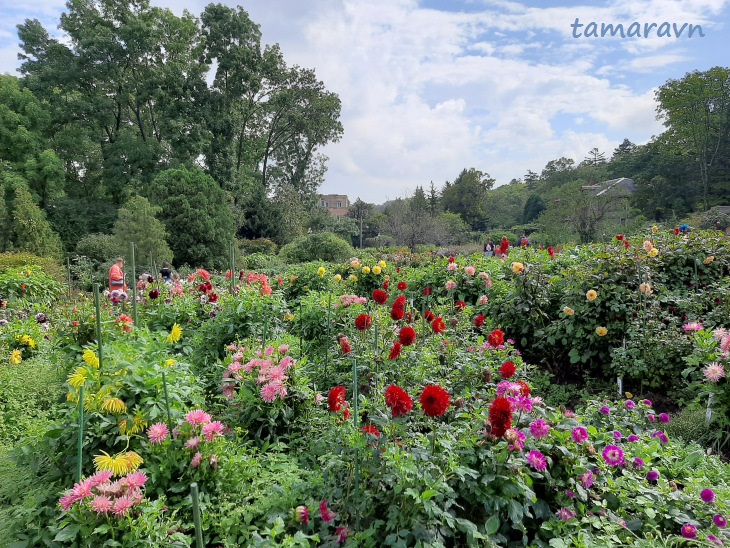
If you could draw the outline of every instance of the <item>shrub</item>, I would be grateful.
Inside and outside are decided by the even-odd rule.
[[[331,233],[324,232],[301,237],[282,247],[280,251],[279,256],[285,261],[289,263],[295,263],[313,261],[324,261],[341,262],[354,255],[355,253],[351,245],[344,240]]]
[[[78,243],[76,247],[76,252],[78,256],[86,257],[94,262],[98,265],[118,256],[122,251],[119,244],[113,235],[96,233],[84,236]]]
[[[25,252],[5,252],[0,255],[0,274],[11,268],[20,268],[31,265],[38,268],[55,280],[61,282],[66,281],[66,270],[55,260],[48,257],[40,257],[31,253]]]
[[[255,239],[238,239],[237,241],[238,247],[241,253],[247,255],[258,253],[269,255],[273,255],[276,254],[278,247],[276,243],[269,239],[265,238],[259,238]]]
[[[45,273],[41,269],[34,266],[28,266],[21,268],[10,268],[4,271],[0,276],[0,295],[7,297],[13,297],[26,299],[41,302],[49,302],[55,299],[63,291],[63,286]]]

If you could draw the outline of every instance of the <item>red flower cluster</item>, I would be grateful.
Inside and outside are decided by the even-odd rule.
[[[208,297],[208,301],[211,303],[215,303],[217,302],[219,298],[217,294],[215,293],[211,293]]]
[[[202,292],[207,294],[213,290],[213,287],[210,281],[204,281],[206,282],[202,283],[198,286],[198,290]]]
[[[436,317],[431,323],[431,327],[434,333],[439,334],[446,330],[446,325],[441,317]]]
[[[433,312],[429,310],[427,311],[425,311],[424,316],[425,320],[429,323],[431,323],[435,318],[435,316]]]
[[[623,242],[626,249],[628,249],[630,247],[630,243],[629,240],[624,240],[624,242]]]
[[[680,230],[678,227],[675,227],[674,230],[674,234],[675,236],[680,234],[681,231]]]
[[[514,376],[516,371],[515,364],[510,361],[506,361],[501,367],[499,371],[503,379],[509,379]]]
[[[345,397],[346,399],[346,388],[343,386],[336,386],[330,390],[328,397],[329,412],[336,412],[340,410],[343,407],[341,406],[346,405]]]
[[[371,435],[375,437],[380,437],[380,433],[378,429],[373,425],[365,425],[361,430],[362,433]]]
[[[556,255],[552,246],[549,246],[547,250],[548,254],[549,255],[551,259],[554,259]]]
[[[387,291],[389,287],[389,280],[384,280],[386,281],[382,284],[382,288]]]
[[[403,320],[405,312],[406,300],[405,296],[401,295],[394,302],[392,306],[391,313],[391,318],[395,321]]]
[[[399,282],[397,286],[398,290],[403,291],[405,291],[408,287],[407,283],[402,281],[400,282]]]
[[[509,428],[511,428],[512,420],[512,411],[510,402],[505,397],[499,396],[492,403],[489,410],[489,422],[492,429],[491,433],[497,437],[502,437]]]
[[[339,335],[338,340],[342,351],[345,355],[350,353],[352,349],[351,345],[347,337],[343,335]]]
[[[622,234],[618,235],[616,235],[615,238],[618,241],[623,241],[624,239],[624,235]]]
[[[372,321],[370,316],[366,314],[360,314],[355,320],[355,325],[358,330],[363,331],[367,330],[371,325]]]
[[[395,341],[390,349],[389,360],[394,360],[400,357],[403,345],[399,342]]]
[[[157,299],[159,296],[159,291],[156,289],[154,289],[149,292],[149,298],[153,300]]]
[[[473,322],[475,326],[479,328],[483,326],[485,322],[485,317],[483,314],[479,314],[474,318]]]
[[[411,411],[413,404],[413,402],[409,395],[401,388],[395,385],[390,385],[385,392],[385,400],[386,404],[392,411],[393,418],[397,418]]]
[[[526,397],[530,396],[531,392],[531,390],[528,384],[523,380],[520,380],[516,382],[521,386],[521,395]]]
[[[416,338],[416,333],[414,329],[410,326],[405,326],[400,330],[399,335],[399,339],[400,343],[404,346],[410,346],[415,342]]]
[[[500,346],[504,344],[504,332],[498,329],[496,329],[489,334],[488,338],[488,342],[490,346],[495,347]]]
[[[437,385],[428,385],[421,394],[420,399],[421,405],[425,414],[430,417],[440,417],[444,415],[451,404],[449,393],[443,388]]]
[[[460,310],[460,311],[465,309],[467,305],[464,301],[457,301],[456,305],[455,303],[456,308]]]
[[[454,263],[455,261],[455,257],[451,256],[450,256],[448,260],[449,263]]]
[[[433,290],[431,286],[428,286],[423,289],[423,296],[428,296],[432,295]]]
[[[373,291],[372,296],[373,300],[378,304],[382,305],[386,303],[388,298],[388,297],[387,293],[383,290],[379,289],[377,289]]]

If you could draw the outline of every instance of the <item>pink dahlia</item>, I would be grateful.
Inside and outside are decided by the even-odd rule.
[[[549,425],[544,421],[539,419],[532,422],[530,426],[530,432],[535,438],[540,439],[547,437],[549,435],[550,429]]]
[[[320,504],[320,512],[322,519],[324,523],[328,523],[334,520],[336,516],[336,514],[330,510],[327,506],[327,501],[323,500]]]
[[[695,539],[697,536],[697,531],[696,527],[690,524],[685,524],[681,529],[681,533],[684,538],[691,539]]]
[[[221,436],[224,429],[224,425],[219,421],[214,421],[204,425],[202,429],[202,434],[207,442],[211,442],[217,437]]]
[[[262,400],[267,403],[271,403],[275,401],[278,395],[278,391],[274,383],[268,383],[261,387],[260,393]]]
[[[191,438],[185,443],[184,447],[187,449],[192,450],[196,450],[198,447],[200,443],[200,438],[196,436]]]
[[[94,488],[101,484],[109,482],[113,476],[113,474],[111,471],[103,470],[97,472],[88,478],[87,479],[92,488]]]
[[[203,457],[202,453],[198,452],[193,456],[190,465],[193,469],[199,467],[202,461]]]
[[[470,276],[474,276],[476,270],[474,266],[472,266],[470,265],[464,268],[466,275]]]
[[[112,510],[114,505],[110,498],[102,495],[97,495],[99,496],[95,496],[91,503],[92,510],[93,510],[98,514],[107,514]]]
[[[60,498],[59,503],[64,512],[67,512],[70,508],[76,501],[75,497],[70,494],[66,494]]]
[[[571,436],[573,440],[577,443],[582,443],[588,439],[588,435],[587,430],[583,427],[575,427],[571,432]]]
[[[169,432],[167,425],[163,422],[159,422],[150,426],[147,432],[148,438],[151,444],[158,444],[162,442],[168,438]]]
[[[703,327],[701,323],[695,322],[690,322],[688,323],[683,325],[682,327],[685,331],[686,332],[694,332],[703,330]]]
[[[621,466],[624,462],[624,454],[621,448],[617,446],[613,445],[609,445],[604,448],[602,454],[603,458],[606,463],[610,466]]]
[[[189,411],[185,416],[186,421],[191,425],[200,425],[209,423],[211,420],[211,416],[207,413],[202,410],[197,410]]]
[[[140,489],[144,486],[148,479],[147,475],[144,472],[136,471],[131,473],[126,476],[126,483],[129,489]]]
[[[719,382],[720,379],[726,376],[725,370],[723,365],[716,362],[713,362],[707,366],[703,372],[706,379],[712,382]]]
[[[545,457],[540,451],[536,450],[531,450],[526,457],[528,462],[534,469],[538,471],[542,471],[546,470],[547,466],[547,462]]]
[[[126,496],[123,496],[116,499],[113,506],[113,511],[114,515],[119,516],[123,516],[128,514],[130,510],[134,505],[134,501]]]

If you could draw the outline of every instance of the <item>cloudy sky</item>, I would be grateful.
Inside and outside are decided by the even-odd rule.
[[[730,48],[730,0],[505,1],[491,0],[222,0],[227,5],[241,4],[261,27],[264,43],[280,43],[287,63],[313,68],[329,90],[340,94],[344,137],[324,150],[331,160],[322,193],[341,193],[378,203],[412,192],[417,185],[441,187],[446,180],[453,181],[463,168],[474,167],[488,173],[502,185],[532,170],[539,173],[549,160],[566,156],[580,162],[594,146],[609,155],[625,137],[640,145],[663,130],[655,118],[654,90],[670,78],[679,78],[689,71],[726,65]],[[0,72],[14,73],[18,65],[16,25],[27,18],[37,18],[55,34],[64,0],[0,1]],[[626,30],[633,21],[641,24],[641,37],[600,37],[601,24],[623,24]],[[180,14],[184,8],[198,16],[207,2],[195,0],[151,0]],[[599,37],[572,36],[585,31],[589,23],[597,22]],[[688,38],[688,26],[678,38],[672,24],[681,31],[684,23],[703,27]],[[670,23],[670,36],[656,36],[662,22]],[[653,24],[647,38],[643,26]],[[577,17],[584,27],[573,29]]]

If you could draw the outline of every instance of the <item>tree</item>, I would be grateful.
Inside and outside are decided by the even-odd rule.
[[[363,244],[363,224],[366,219],[372,215],[374,204],[364,202],[358,197],[348,210],[348,217],[356,220],[359,226],[359,248],[362,248]]]
[[[439,193],[434,184],[431,180],[429,191],[427,198],[429,206],[429,213],[432,218],[435,218],[440,211],[441,208],[440,203],[440,198]]]
[[[131,241],[135,243],[136,255],[141,263],[146,260],[150,260],[150,265],[154,263],[160,264],[164,261],[172,262],[173,254],[168,245],[166,239],[168,235],[162,222],[156,218],[163,208],[152,206],[146,198],[139,196],[133,196],[119,209],[118,218],[114,227],[114,233],[119,249],[128,249]]]
[[[613,160],[619,157],[627,155],[632,154],[637,150],[637,146],[633,143],[626,137],[622,142],[614,151],[612,159]]]
[[[676,148],[694,155],[699,167],[703,196],[704,209],[709,206],[709,173],[730,130],[730,68],[715,67],[705,72],[694,71],[685,75],[683,79],[669,80],[656,91],[657,109],[657,119],[663,121]]]
[[[523,179],[525,184],[527,184],[529,189],[533,190],[536,184],[539,180],[539,175],[531,170],[528,170]]]
[[[51,228],[43,211],[38,208],[26,186],[21,180],[16,179],[11,185],[9,195],[8,214],[6,218],[10,235],[8,248],[30,252],[40,256],[61,259],[62,249],[60,238]]]
[[[485,216],[484,201],[487,191],[493,187],[495,181],[486,173],[471,168],[468,170],[464,169],[452,184],[444,186],[441,197],[441,202],[445,211],[460,214],[463,220],[469,225],[472,230],[479,230],[484,227]]]
[[[601,152],[595,147],[589,151],[587,156],[582,163],[584,165],[596,167],[606,163],[605,153]]]
[[[525,204],[523,212],[522,221],[524,223],[529,223],[537,219],[539,216],[547,207],[539,194],[533,193],[528,198]]]
[[[437,242],[441,237],[441,226],[437,223],[417,204],[411,205],[413,199],[407,198],[399,198],[389,203],[386,212],[386,217],[382,222],[380,228],[383,234],[392,236],[396,244],[408,246],[414,253],[417,245]]]
[[[166,170],[158,174],[147,189],[147,196],[152,204],[161,208],[159,218],[164,223],[168,236],[169,245],[174,255],[176,265],[204,266],[210,268],[225,268],[229,263],[229,251],[234,232],[233,220],[228,196],[212,178],[198,169],[188,170],[183,168]]]
[[[541,174],[540,178],[544,180],[549,179],[556,175],[556,174],[568,172],[574,169],[574,160],[564,157],[549,161],[546,165]]]

